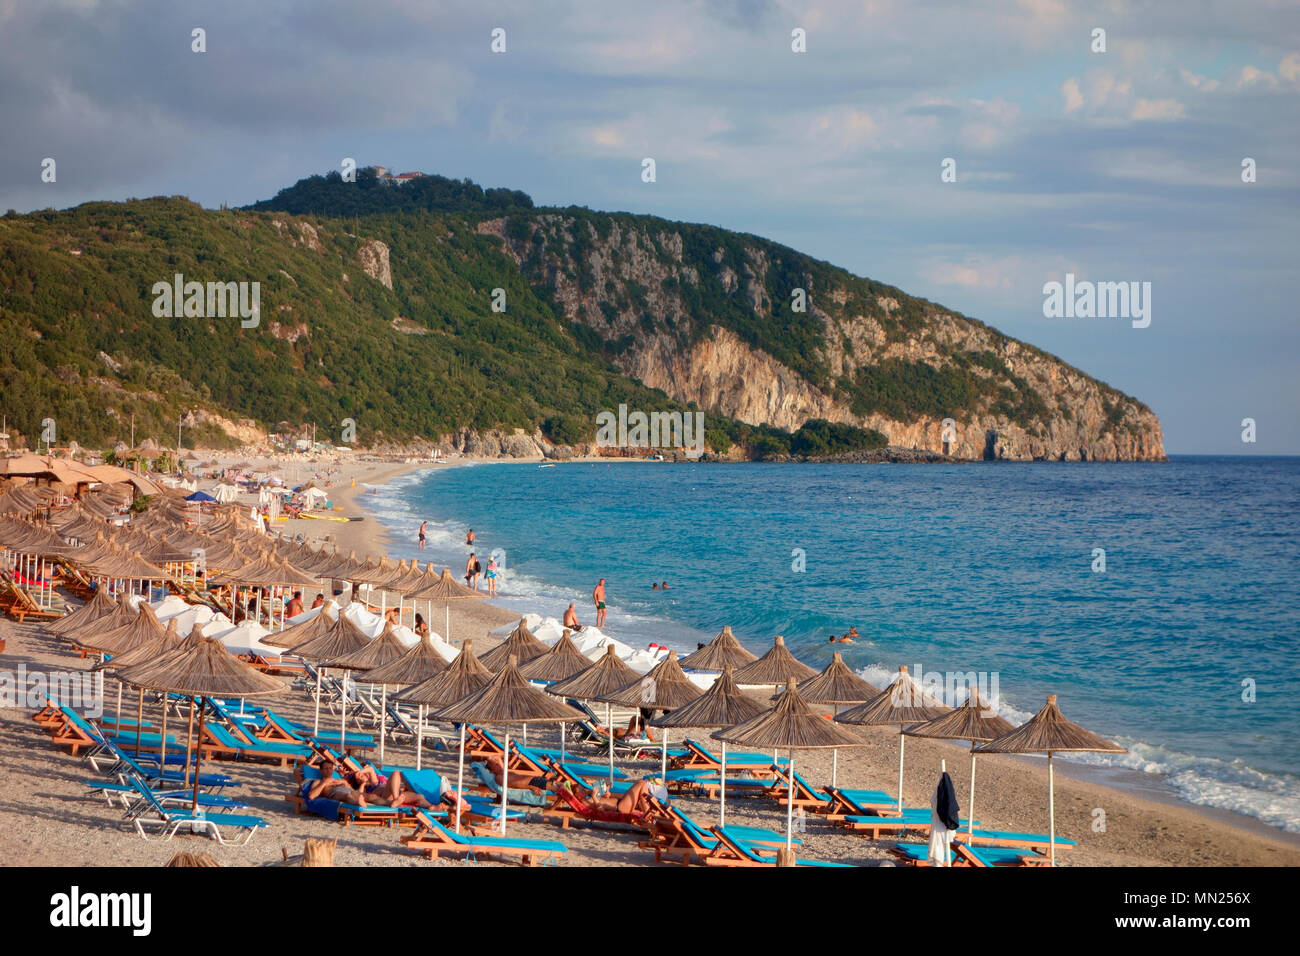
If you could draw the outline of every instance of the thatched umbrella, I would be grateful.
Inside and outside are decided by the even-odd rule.
[[[764,712],[765,708],[740,691],[734,680],[731,665],[724,665],[722,674],[702,696],[670,713],[651,721],[651,725],[663,728],[702,728],[713,729],[733,726],[748,720]],[[726,760],[726,743],[724,739],[721,750],[720,825],[725,825]]]
[[[731,627],[727,625],[709,644],[679,661],[679,665],[684,669],[693,669],[709,671],[723,671],[729,664],[733,669],[743,667],[759,658],[744,648],[733,634]]]
[[[565,628],[560,638],[546,653],[533,658],[520,666],[520,675],[531,681],[549,683],[566,679],[591,666],[592,662],[577,647],[572,638],[570,629]],[[565,759],[566,729],[563,722],[560,727],[561,761]]]
[[[284,692],[285,686],[283,682],[258,671],[228,652],[218,639],[203,638],[195,642],[187,642],[182,649],[152,661],[125,668],[117,674],[119,680],[137,687],[159,690],[164,694],[164,714],[166,694],[174,693],[194,698],[259,696]],[[196,756],[192,809],[196,809],[202,758],[201,744]],[[204,710],[199,706],[198,740],[202,738]]]
[[[831,663],[819,674],[801,685],[801,695],[808,704],[830,704],[833,708],[833,715],[837,715],[839,706],[845,704],[855,704],[868,701],[880,694],[880,690],[854,673],[843,661],[840,651],[834,651]],[[838,752],[833,750],[832,786],[837,785]]]
[[[269,646],[291,651],[296,647],[323,635],[329,630],[339,613],[338,605],[331,599],[323,603],[318,613],[311,618],[275,633],[259,638],[262,643]]]
[[[949,712],[951,708],[924,691],[910,676],[906,665],[900,665],[898,676],[880,695],[866,702],[837,715],[834,719],[839,722],[858,725],[896,725],[899,730],[898,810],[903,809],[903,775],[905,740],[902,730],[905,725],[931,720]]]
[[[535,637],[526,625],[526,621],[521,618],[518,624],[504,642],[482,656],[480,660],[483,665],[494,672],[501,670],[512,656],[518,663],[525,664],[548,653],[550,648]]]
[[[341,725],[340,750],[346,745],[346,724],[347,708],[346,683],[348,674],[354,670],[365,671],[394,663],[406,655],[407,649],[397,636],[392,624],[388,622],[380,635],[363,646],[341,657],[329,661],[325,666],[344,671],[344,693],[341,708]],[[381,726],[380,757],[382,762],[386,726]]]
[[[617,657],[614,645],[609,644],[604,655],[592,665],[569,678],[553,683],[546,688],[546,692],[554,695],[590,701],[606,702],[606,729],[609,739],[609,782],[613,784],[614,754],[614,732],[611,719],[611,698],[642,676]]]
[[[675,655],[670,651],[665,658],[644,676],[631,683],[612,698],[611,703],[668,712],[686,705],[698,699],[703,693],[683,672]],[[665,728],[662,737],[661,775],[666,778],[667,766],[667,749],[669,733]]]
[[[970,792],[968,812],[969,832],[973,833],[975,814],[975,776],[977,755],[974,749],[978,742],[989,741],[1007,734],[1014,729],[1014,725],[994,712],[991,706],[982,700],[973,688],[967,700],[961,707],[931,720],[909,726],[901,732],[906,735],[942,739],[971,740],[971,761]]]
[[[97,588],[90,600],[75,611],[45,626],[46,632],[56,635],[66,634],[111,614],[117,609],[118,604],[109,593],[108,588],[102,586]]]
[[[423,599],[430,603],[441,602],[446,605],[444,638],[451,643],[450,629],[449,606],[451,601],[470,599],[487,599],[486,595],[460,584],[455,580],[449,567],[443,569],[441,576],[432,584],[412,592],[408,595],[414,600]]]
[[[516,661],[512,658],[502,670],[480,689],[464,699],[437,712],[436,719],[463,724],[468,723],[500,725],[504,730],[503,783],[501,787],[501,833],[505,833],[507,809],[508,775],[505,771],[509,762],[509,725],[514,724],[569,722],[582,719],[581,712],[535,688],[518,673]],[[457,806],[457,829],[460,821],[459,800]],[[463,746],[461,758],[463,776]]]
[[[974,748],[973,753],[1046,753],[1048,758],[1049,782],[1049,843],[1051,866],[1055,863],[1054,788],[1053,754],[1059,752],[1128,753],[1126,749],[1066,720],[1057,705],[1057,695],[1052,694],[1047,697],[1045,706],[1031,719],[1019,727],[993,740]]]
[[[295,647],[293,653],[301,658],[317,662],[317,686],[313,734],[319,732],[319,715],[320,707],[322,662],[341,657],[356,651],[370,642],[370,638],[363,632],[340,610],[337,618],[324,634]],[[342,689],[346,696],[346,685]]]
[[[430,637],[426,635],[414,646],[397,659],[386,664],[366,671],[364,675],[365,683],[381,685],[381,738],[379,751],[380,761],[384,759],[385,748],[388,686],[408,686],[417,684],[446,670],[449,665],[434,646]]]
[[[817,676],[817,671],[796,659],[785,646],[783,635],[775,637],[773,647],[761,657],[736,669],[734,673],[734,677],[738,685],[783,685],[792,677],[803,679],[809,679]]]
[[[76,639],[80,646],[103,654],[115,654],[127,651],[150,638],[160,635],[165,629],[150,605],[141,600],[130,623],[112,630],[86,636],[79,634]]]
[[[840,747],[862,746],[863,742],[844,729],[828,721],[808,707],[798,693],[798,677],[789,677],[786,688],[774,707],[735,726],[716,731],[712,738],[765,749],[786,749],[790,751],[788,767],[787,834],[786,854],[792,857],[795,751],[802,749],[832,749]]]
[[[430,706],[439,708],[468,697],[487,683],[493,674],[479,662],[472,649],[472,640],[467,639],[463,644],[458,655],[445,670],[425,680],[396,696],[395,700],[418,705],[417,738],[417,769],[421,768],[423,727],[425,708]],[[465,732],[462,724],[460,731],[460,747],[462,755],[462,769]]]
[[[129,643],[123,642],[118,652],[111,657],[105,658],[92,667],[92,672],[110,668],[115,672],[131,665],[148,661],[177,648],[181,642],[175,619],[171,619],[166,627],[156,631],[151,629],[141,629]],[[117,719],[120,725],[123,683],[118,681]],[[139,747],[139,728],[137,724],[137,751]]]

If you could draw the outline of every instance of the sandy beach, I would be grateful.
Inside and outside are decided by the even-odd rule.
[[[0,763],[15,783],[0,798],[0,858],[6,865],[160,865],[181,849],[211,853],[222,865],[258,865],[301,852],[304,838],[338,838],[337,866],[437,865],[402,847],[395,829],[345,827],[319,818],[296,815],[285,797],[295,786],[291,771],[242,761],[219,766],[243,782],[236,795],[272,824],[243,848],[223,847],[201,837],[180,836],[168,843],[143,841],[121,821],[121,812],[88,793],[83,781],[96,776],[84,760],[54,746],[26,708],[0,708]],[[1207,811],[1170,800],[1149,798],[1084,779],[1081,771],[1059,761],[1056,780],[1056,831],[1079,845],[1059,858],[1063,866],[1211,866],[1300,865],[1300,837],[1224,811]],[[986,828],[1043,832],[1047,827],[1047,777],[1045,760],[990,755],[979,760],[976,815]],[[543,822],[510,824],[510,833],[536,839],[559,839],[569,848],[564,866],[654,866],[652,852],[637,848],[637,834],[590,827],[561,829]],[[963,746],[909,737],[903,797],[909,806],[925,806],[943,761],[952,776],[964,815],[968,803],[969,755]],[[892,729],[858,729],[863,746],[838,753],[838,781],[842,786],[896,790],[898,737]],[[0,633],[8,644],[0,663],[6,668],[87,670],[89,664],[34,624],[3,619]],[[801,857],[869,865],[892,865],[888,840],[874,841],[844,832],[809,814]],[[276,523],[279,532],[335,542],[344,551],[379,554],[389,549],[383,528],[372,517],[342,524],[303,520]],[[379,484],[420,465],[359,462],[341,465],[328,492],[343,515],[357,515],[366,486]],[[472,636],[476,652],[487,650],[497,641],[488,632],[516,619],[516,614],[485,601],[454,603],[450,614],[456,642]],[[785,812],[771,800],[733,796],[728,799],[728,821],[783,830]],[[797,768],[814,785],[831,782],[830,752],[798,753]],[[310,699],[301,691],[288,690],[272,701],[275,709],[310,725]],[[716,823],[717,801],[687,796],[675,798],[700,823]],[[455,753],[425,747],[425,765],[455,776]],[[415,765],[415,754],[410,744],[388,746],[387,764]],[[632,776],[657,771],[658,760],[619,764]],[[554,730],[528,734],[530,742],[559,746]],[[113,711],[117,686],[109,679],[105,688],[105,711]]]

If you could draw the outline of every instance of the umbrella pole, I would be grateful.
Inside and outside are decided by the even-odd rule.
[[[609,783],[612,792],[614,763],[614,730],[612,726],[612,709],[611,704],[607,701],[607,732],[609,740],[609,750],[608,754],[609,772]]]
[[[1050,865],[1055,867],[1055,841],[1054,818],[1054,780],[1053,757],[1052,751],[1048,750],[1049,781],[1049,833]]]
[[[341,715],[340,752],[346,755],[346,727],[347,705],[347,680],[350,672],[344,669],[341,684],[342,692]]]
[[[168,696],[167,691],[164,690],[162,704],[162,727],[161,731],[159,760],[160,774],[165,773],[165,760],[167,736]]]
[[[117,697],[117,705],[116,714],[118,727],[120,728],[121,722],[121,714],[123,694],[123,684],[119,680],[119,687]]]
[[[137,716],[137,728],[135,755],[138,760],[140,754],[142,718],[143,710],[143,688],[139,688]]]
[[[323,668],[318,664],[316,671],[316,685],[315,708],[314,725],[313,734],[318,736],[319,732],[320,706],[320,701],[322,686],[322,681],[321,676]]]
[[[184,785],[188,785],[189,781],[190,766],[190,762],[192,754],[192,748],[191,744],[192,740],[194,725],[194,719],[195,699],[191,697],[189,710],[189,714],[187,727],[186,752]]]
[[[721,757],[722,762],[720,778],[720,811],[719,826],[725,826],[725,803],[727,766],[726,761],[726,741],[722,740]]]
[[[417,752],[417,770],[421,769],[422,763],[422,746],[423,730],[424,708],[423,704],[417,705],[417,730],[416,734]]]
[[[795,767],[795,753],[791,749],[790,754],[788,772],[787,827],[787,837],[786,849],[789,854],[792,849],[792,832],[794,799],[793,778]]]
[[[901,814],[903,807],[903,777],[905,737],[902,733],[902,728],[900,724],[899,740],[900,738],[899,759],[898,792],[898,809]]]
[[[463,787],[464,755],[465,729],[465,724],[462,722],[460,726],[460,750],[458,770],[458,779],[456,797],[456,832],[459,833],[461,824],[461,807],[462,799],[461,794]],[[423,712],[423,705],[421,705],[421,717]]]
[[[445,637],[448,644],[452,644],[450,632],[449,602],[445,606],[445,629],[446,633]]]
[[[561,757],[560,762],[565,763],[565,746],[567,733],[566,732],[566,724],[562,722],[560,723],[561,737],[560,743]]]
[[[838,751],[837,747],[833,752],[832,783],[832,787],[838,786],[837,785]],[[838,715],[838,704],[833,704],[833,712],[832,719]]]
[[[667,745],[668,743],[669,728],[663,728],[661,767],[661,778],[666,780]]]
[[[504,754],[502,764],[503,781],[501,787],[501,811],[500,832],[504,838],[505,833],[507,806],[507,795],[509,787],[509,729],[507,724],[504,729]]]
[[[197,809],[197,802],[199,786],[201,763],[201,747],[196,754],[195,774],[193,786],[192,813]],[[199,710],[199,733],[201,737],[203,726],[204,710],[201,704]]]
[[[972,751],[971,760],[970,797],[968,811],[969,816],[968,825],[968,838],[973,837],[973,829],[975,818],[975,776],[977,755]],[[976,742],[972,741],[972,748]]]
[[[379,748],[379,753],[380,763],[382,764],[384,760],[385,750],[386,726],[386,684],[381,685],[381,736]]]

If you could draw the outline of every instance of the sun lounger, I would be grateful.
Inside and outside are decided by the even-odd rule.
[[[83,784],[92,792],[104,797],[110,805],[118,802],[126,811],[127,818],[131,819],[146,808],[147,804],[141,797],[140,786],[149,787],[158,801],[166,805],[192,805],[195,795],[191,789],[160,791],[153,788],[141,778],[124,773],[117,782],[98,780],[82,780]],[[207,810],[226,812],[247,808],[248,804],[229,797],[203,792],[197,794],[197,805]]]
[[[842,827],[852,832],[864,835],[871,839],[879,839],[882,834],[898,835],[906,831],[912,831],[922,834],[928,834],[931,828],[932,813],[929,809],[909,808],[901,814],[886,815],[876,814],[847,816],[841,823]],[[963,828],[969,826],[969,821],[964,819],[959,821]]]
[[[674,769],[701,767],[720,769],[722,765],[721,759],[697,741],[690,739],[685,740],[686,754],[672,761]],[[761,771],[769,769],[773,763],[770,755],[754,753],[728,753],[726,757],[727,772],[747,769]],[[789,761],[782,757],[776,763],[782,767]]]
[[[810,785],[803,776],[796,771],[793,775],[794,797],[794,806],[814,810],[825,805],[830,795]],[[776,775],[766,795],[776,800],[780,806],[786,806],[789,801],[788,793],[789,775],[787,769],[774,764],[769,768]]]
[[[500,796],[501,788],[484,762],[476,761],[470,764],[470,768],[474,781],[466,782],[480,791]],[[526,806],[545,807],[551,800],[546,794],[540,795],[527,788],[510,787],[506,794],[507,802]]]
[[[1045,866],[1051,864],[1048,858],[1022,848],[985,846],[981,847],[972,847],[960,841],[953,841],[951,845],[951,865],[955,867],[1000,867]],[[909,844],[898,844],[891,848],[891,853],[907,865],[922,867],[934,866],[928,855],[928,844]]]
[[[991,845],[1028,848],[1040,853],[1047,854],[1051,848],[1052,841],[1050,835],[1009,831],[998,831],[981,829],[977,820],[973,834],[963,834],[963,842],[975,845]],[[1054,841],[1057,850],[1070,850],[1077,846],[1077,842],[1057,835]]]
[[[416,811],[415,816],[418,825],[415,832],[401,838],[407,847],[421,851],[431,859],[443,855],[464,856],[471,860],[489,856],[516,857],[525,864],[532,865],[539,861],[552,862],[567,853],[567,847],[557,842],[467,835],[454,833],[423,811]]]
[[[203,726],[204,739],[199,743],[205,757],[222,757],[232,759],[251,759],[277,762],[283,767],[304,761],[313,754],[311,749],[304,746],[263,741],[237,730],[230,730],[218,723],[210,723]]]
[[[559,781],[553,788],[554,801],[540,816],[548,822],[558,822],[562,828],[567,828],[573,820],[583,820],[593,824],[615,824],[644,831],[650,830],[650,817],[639,812],[622,813],[617,810],[595,805],[592,799],[593,791],[581,784],[581,789],[575,788],[570,778]]]
[[[308,798],[308,791],[318,777],[313,777],[302,782],[294,793],[288,795],[284,798],[295,805],[295,811],[301,815],[315,815],[347,825],[392,827],[400,824],[404,818],[412,820],[412,808],[377,805],[362,806],[358,804],[322,797]]]
[[[662,813],[656,815],[652,824],[651,839],[638,844],[643,848],[655,850],[656,863],[667,857],[683,864],[704,864],[704,858],[717,848],[719,841],[717,837],[701,827],[679,807],[664,805]],[[777,848],[785,846],[784,835],[771,830],[733,825],[727,829],[734,839],[756,847]],[[802,845],[802,841],[796,837],[792,842],[796,846]]]
[[[260,817],[227,813],[209,815],[202,809],[195,811],[176,809],[166,806],[153,791],[136,780],[135,786],[146,804],[145,811],[134,817],[132,821],[136,832],[145,840],[150,839],[145,827],[157,826],[163,839],[169,841],[183,827],[188,827],[194,832],[205,832],[222,845],[230,845],[223,835],[222,827],[245,831],[244,839],[233,845],[241,846],[247,844],[257,829],[268,827],[267,822]]]
[[[838,788],[833,786],[825,788],[829,798],[823,806],[811,808],[824,815],[827,820],[836,821],[852,815],[871,815],[897,811],[898,800],[884,791]]]
[[[121,777],[124,773],[138,777],[152,786],[182,784],[193,784],[193,775],[187,781],[184,770],[148,769],[149,758],[136,758],[119,747],[114,741],[105,739],[101,753],[87,755],[96,771],[103,772],[99,761],[110,762],[109,775]],[[239,785],[234,779],[223,773],[204,772],[199,775],[199,787],[204,790],[215,790]]]
[[[751,844],[746,843],[725,827],[712,827],[711,832],[718,840],[717,846],[703,857],[702,861],[705,865],[737,867],[764,866],[776,866],[776,857],[774,851],[769,851],[771,855],[762,854]],[[805,860],[796,860],[797,866],[828,867],[841,867],[847,864]]]

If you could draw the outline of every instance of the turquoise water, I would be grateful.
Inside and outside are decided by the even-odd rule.
[[[827,465],[676,465],[665,463],[494,464],[416,473],[389,485],[366,504],[410,546],[397,553],[412,557],[419,520],[430,519],[430,548],[423,556],[464,568],[464,530],[475,528],[479,556],[503,548],[506,568],[500,604],[556,617],[575,599],[582,622],[592,622],[591,587],[605,576],[610,606],[606,632],[636,647],[655,641],[689,651],[728,623],[751,650],[761,653],[779,633],[803,660],[820,669],[831,657],[827,637],[855,624],[864,640],[837,647],[852,667],[882,685],[901,663],[924,673],[981,673],[1009,719],[1024,720],[1054,691],[1067,717],[1130,748],[1131,755],[1079,759],[1159,773],[1186,800],[1247,813],[1276,826],[1300,832],[1300,736],[1293,730],[1297,703],[1287,695],[1300,671],[1295,610],[1300,568],[1300,459],[1194,457],[1163,464]],[[1094,549],[1105,549],[1105,571],[1097,572]],[[667,580],[672,589],[654,592],[651,582]]]

